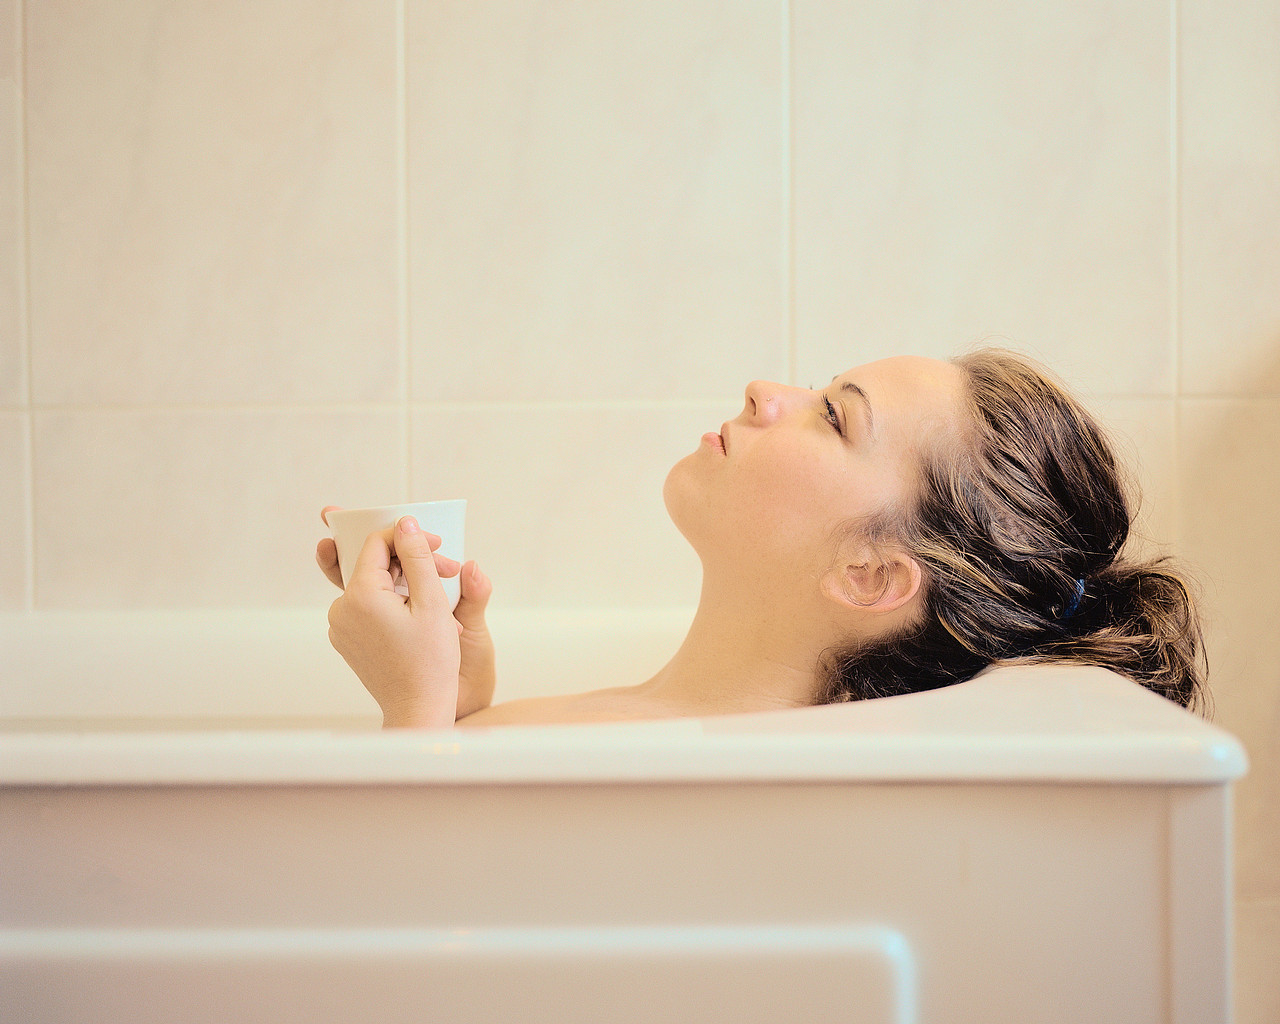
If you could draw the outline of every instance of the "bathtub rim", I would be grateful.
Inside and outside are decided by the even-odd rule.
[[[0,782],[2,786],[484,784],[767,782],[1044,782],[1205,785],[1230,783],[1247,771],[1245,750],[1235,737],[1109,670],[1080,666],[1035,665],[998,667],[956,687],[877,700],[773,712],[641,722],[414,731],[287,729],[117,731],[68,723],[68,728],[37,732],[6,732],[0,721]]]

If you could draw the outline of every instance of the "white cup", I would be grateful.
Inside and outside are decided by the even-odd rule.
[[[463,561],[466,500],[459,499],[395,505],[371,508],[337,510],[329,512],[326,518],[337,548],[340,571],[344,582],[349,580],[361,549],[370,534],[391,527],[403,516],[413,516],[424,530],[441,536],[442,542],[438,552],[459,562]],[[456,576],[441,579],[451,609],[457,606],[460,595],[460,578]],[[397,592],[407,595],[407,590],[401,581],[396,588]]]

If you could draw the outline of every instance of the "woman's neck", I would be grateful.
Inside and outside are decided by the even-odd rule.
[[[817,661],[829,643],[819,640],[814,615],[779,602],[765,601],[744,604],[740,597],[743,588],[724,587],[720,591],[704,582],[699,607],[683,644],[662,670],[636,690],[647,698],[691,715],[762,710],[813,704],[818,690]]]

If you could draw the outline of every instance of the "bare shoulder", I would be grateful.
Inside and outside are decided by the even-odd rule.
[[[564,724],[647,719],[669,717],[673,714],[671,710],[643,696],[637,687],[621,687],[576,694],[518,699],[483,708],[459,720],[455,725],[463,727],[516,724]]]

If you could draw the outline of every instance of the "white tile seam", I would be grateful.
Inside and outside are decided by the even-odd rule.
[[[122,402],[34,402],[31,407],[35,412],[214,411],[285,411],[308,412],[377,410],[392,411],[401,407],[405,400],[397,399],[384,401],[229,401],[149,403]],[[709,394],[684,397],[612,397],[528,399],[522,398],[410,399],[407,404],[418,407],[533,408],[581,407],[586,408],[619,407],[683,407],[727,402],[736,407],[741,405],[741,393]],[[1087,405],[1115,401],[1138,402],[1169,402],[1177,398],[1189,401],[1234,401],[1264,403],[1280,401],[1280,393],[1188,392],[1176,396],[1161,392],[1106,391],[1090,392],[1078,388],[1073,390]]]
[[[382,403],[212,403],[206,404],[177,402],[165,404],[95,403],[81,404],[35,404],[31,410],[33,415],[49,414],[110,415],[173,415],[188,414],[202,416],[214,414],[240,415],[251,414],[277,415],[281,414],[302,415],[366,413],[394,413],[402,410],[405,403],[398,401]]]
[[[739,409],[742,399],[737,395],[709,395],[705,397],[648,399],[642,398],[541,400],[441,400],[328,403],[297,403],[285,402],[132,404],[128,403],[35,403],[28,409],[18,408],[9,411],[34,415],[94,415],[206,415],[219,414],[307,415],[391,414],[408,410],[562,411],[569,410],[672,410],[723,407],[727,412]],[[1264,407],[1280,405],[1280,394],[1253,395],[1225,392],[1181,395],[1126,393],[1098,393],[1083,397],[1087,407],[1114,402],[1172,404],[1178,408],[1211,403],[1228,403]]]
[[[398,401],[389,403],[297,404],[222,404],[200,405],[178,403],[166,405],[56,405],[38,406],[31,410],[31,415],[112,416],[252,416],[379,415],[395,415],[406,413],[406,404]],[[736,415],[742,400],[736,396],[713,397],[703,399],[673,400],[573,400],[533,402],[523,401],[425,401],[408,403],[407,411],[548,412],[580,411],[593,412],[612,410],[638,412],[721,409],[726,416]]]
[[[1170,285],[1169,297],[1170,338],[1172,351],[1173,393],[1172,481],[1175,504],[1173,527],[1175,544],[1182,548],[1184,537],[1183,416],[1183,388],[1181,306],[1182,257],[1181,252],[1181,131],[1180,0],[1170,0],[1169,74],[1170,158],[1169,163],[1170,185]]]
[[[25,521],[23,539],[27,555],[23,600],[27,611],[35,611],[36,579],[36,554],[35,531],[36,491],[33,360],[30,320],[31,303],[29,185],[30,176],[27,146],[27,63],[25,0],[15,3],[15,108],[14,112],[20,199],[17,204],[18,230],[18,324],[25,382],[24,439],[26,483]]]
[[[395,0],[395,60],[397,188],[397,314],[400,351],[402,444],[402,485],[404,498],[408,499],[412,484],[413,425],[411,411],[412,371],[409,253],[410,254],[407,68],[407,34],[405,0]]]
[[[1169,157],[1170,192],[1170,288],[1169,299],[1170,332],[1173,366],[1173,395],[1180,395],[1183,389],[1182,373],[1181,300],[1181,144],[1180,35],[1179,0],[1170,0],[1169,77],[1170,152]]]
[[[795,147],[794,128],[794,81],[793,6],[791,0],[783,0],[781,14],[781,61],[780,86],[782,94],[780,103],[782,152],[781,157],[783,224],[782,238],[783,290],[783,327],[787,358],[788,382],[793,386],[797,384],[798,368],[798,343],[796,331],[796,299],[794,156]]]

